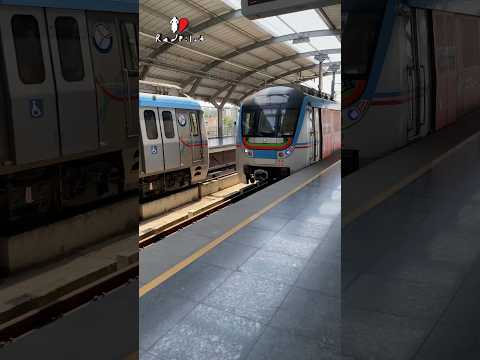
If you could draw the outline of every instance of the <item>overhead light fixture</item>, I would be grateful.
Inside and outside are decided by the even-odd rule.
[[[310,38],[308,37],[300,37],[302,38],[297,38],[293,40],[293,44],[299,44],[308,43],[310,42]]]
[[[179,86],[174,84],[160,82],[156,82],[141,80],[139,80],[139,83],[142,84],[151,86],[156,87],[172,88],[180,90],[183,89]]]
[[[319,54],[314,56],[314,59],[320,62],[322,62],[330,58],[328,56],[327,54]]]

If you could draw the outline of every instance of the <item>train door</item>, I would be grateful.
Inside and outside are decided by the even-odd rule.
[[[336,113],[334,110],[323,108],[321,111],[321,124],[322,128],[321,132],[322,136],[322,158],[324,159],[328,157],[333,153],[334,149],[334,125]]]
[[[11,145],[14,150],[16,164],[20,165],[59,157],[59,141],[55,87],[50,56],[46,24],[42,8],[18,7],[2,6],[0,13],[0,32],[2,49],[5,56],[5,67],[11,106],[10,113],[12,121],[11,126]]]
[[[180,168],[180,150],[178,132],[175,119],[175,112],[170,109],[159,109],[159,117],[161,120],[161,127],[162,131],[164,148],[165,166],[165,171],[174,170]]]
[[[204,157],[203,148],[203,142],[200,123],[198,115],[198,112],[189,112],[190,132],[192,148],[192,158],[193,162],[202,161]]]
[[[154,174],[163,173],[165,169],[162,135],[157,109],[155,108],[147,107],[141,109],[140,124],[140,128],[142,135],[143,157],[145,170],[146,174]]]
[[[126,85],[124,79],[125,76],[122,55],[121,34],[116,20],[117,14],[108,12],[89,12],[87,14],[87,22],[90,42],[91,60],[93,64],[94,79],[95,83],[98,108],[99,132],[100,147],[118,147],[123,145],[127,135],[127,125],[126,120],[128,113],[127,96]]]
[[[308,158],[308,164],[311,164],[315,162],[315,157],[316,157],[315,153],[316,147],[315,130],[314,115],[314,109],[310,107],[308,108],[307,109],[307,126],[309,137]]]
[[[127,133],[128,137],[134,137],[138,135],[138,93],[139,89],[138,84],[139,67],[138,46],[138,17],[127,14],[118,14],[120,29],[122,37],[122,41],[124,70],[124,79],[126,86],[126,93],[128,110],[127,115]]]
[[[87,25],[83,11],[48,9],[46,11],[53,66],[57,91],[57,98],[62,155],[67,155],[96,150],[98,146],[98,129],[97,108],[88,37]]]
[[[417,9],[411,9],[407,19],[406,31],[408,44],[407,49],[409,61],[407,68],[408,86],[411,99],[410,113],[407,130],[407,137],[410,141],[426,135],[430,131],[432,111],[431,110],[431,66],[430,35],[429,22],[429,18],[427,10]]]
[[[322,136],[320,118],[320,109],[315,107],[314,112],[314,120],[315,140],[315,146],[314,144],[315,152],[315,161],[317,161],[321,160],[321,156]]]
[[[456,27],[454,14],[433,10],[432,12],[435,55],[436,77],[436,129],[439,129],[451,123],[455,122],[457,116],[456,112],[457,106],[457,75],[456,68],[457,64],[456,53],[455,32]]]
[[[2,43],[2,39],[0,34],[0,164],[11,160],[11,155],[9,143],[9,123],[8,106],[7,83],[3,58]]]

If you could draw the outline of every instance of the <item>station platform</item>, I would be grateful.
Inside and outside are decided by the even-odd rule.
[[[236,140],[235,136],[228,136],[230,137],[216,138],[209,138],[208,141],[209,151],[214,153],[223,151],[234,150],[236,149]]]
[[[227,166],[235,167],[236,161],[236,139],[234,135],[229,137],[217,138],[212,138],[208,139],[209,151],[209,171],[213,171],[225,168]]]
[[[92,301],[77,309],[66,314],[40,329],[36,329],[11,343],[5,345],[0,343],[0,359],[5,360],[34,359],[63,360],[68,359],[74,360],[89,359],[109,359],[132,360],[139,358],[134,356],[138,350],[138,320],[138,281],[132,280],[131,282]]]
[[[142,250],[140,256],[140,359],[219,359],[317,359],[338,358],[340,351],[340,218],[341,185],[339,155],[306,169],[210,216]]]
[[[389,163],[390,173],[378,173],[378,178],[372,175],[383,168],[381,163],[367,167],[364,172],[342,182],[342,193],[354,194],[344,208],[351,211],[345,218],[342,234],[342,352],[344,356],[360,359],[431,360],[480,358],[480,314],[478,303],[480,292],[480,123],[478,114],[473,114],[466,121],[433,136],[384,160]],[[373,197],[365,182],[352,181],[365,175],[380,187],[381,199]]]

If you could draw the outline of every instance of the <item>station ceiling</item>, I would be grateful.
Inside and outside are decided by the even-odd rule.
[[[179,92],[192,97],[220,104],[229,102],[239,104],[242,99],[256,90],[271,84],[301,83],[319,76],[319,64],[313,57],[321,53],[327,56],[323,66],[323,74],[328,73],[340,65],[340,41],[341,23],[340,4],[322,8],[276,17],[252,21],[242,16],[238,0],[141,0],[140,6],[140,86],[142,91],[154,91],[164,87],[175,87]],[[171,23],[173,17],[189,20],[189,27],[182,35],[189,40],[189,33],[193,39],[203,36],[204,41],[191,42],[187,41],[168,43],[159,41],[167,37],[171,40],[175,38]]]

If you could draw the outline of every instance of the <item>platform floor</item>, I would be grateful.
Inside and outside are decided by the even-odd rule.
[[[359,359],[405,360],[480,359],[480,136],[451,154],[427,173],[342,229],[342,351],[344,355]]]
[[[243,228],[202,257],[140,298],[140,359],[212,360],[247,359],[297,360],[308,359],[340,359],[340,248],[340,210],[341,193],[340,165],[338,162],[315,181],[289,197],[256,220]],[[251,206],[251,198],[237,204],[239,209]],[[140,284],[145,284],[141,273],[148,277],[151,272],[143,269],[141,264]],[[265,190],[273,202],[276,198],[274,189]],[[151,268],[156,265],[152,262],[147,265]]]

